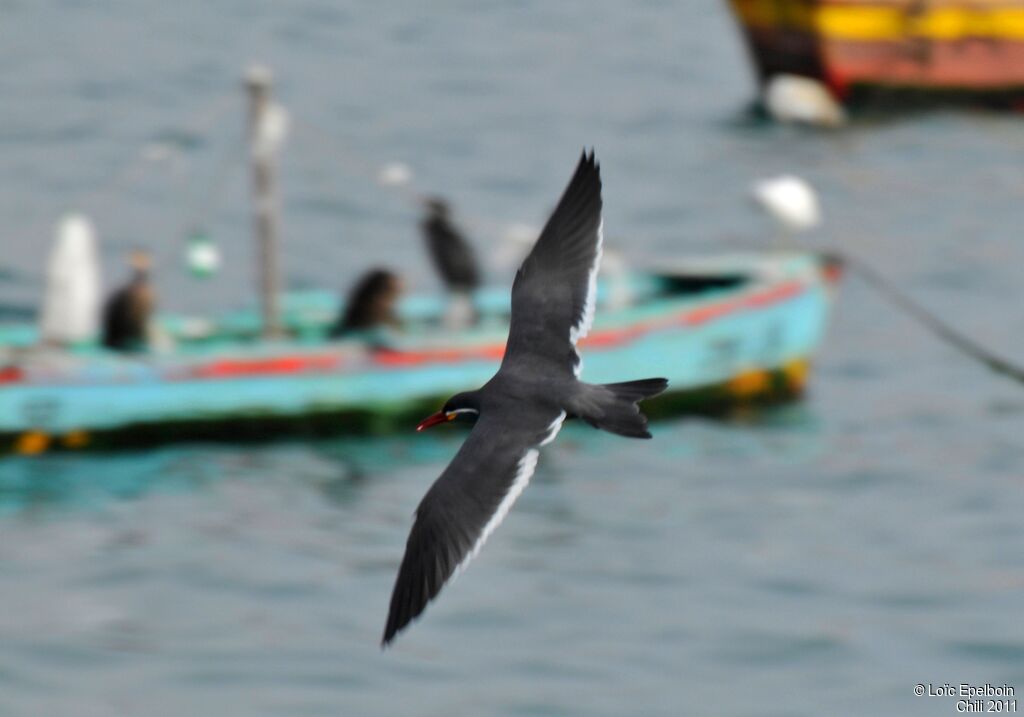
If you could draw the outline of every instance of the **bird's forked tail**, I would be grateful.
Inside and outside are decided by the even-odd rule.
[[[639,401],[655,396],[665,390],[668,385],[668,380],[661,377],[641,380],[598,385],[581,384],[582,389],[571,405],[572,413],[593,426],[600,429],[623,436],[641,438],[652,438],[647,428],[647,419],[638,406]]]

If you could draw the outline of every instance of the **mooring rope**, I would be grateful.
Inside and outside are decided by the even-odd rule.
[[[84,211],[100,214],[107,208],[111,199],[120,194],[129,181],[138,179],[146,169],[160,165],[168,159],[177,159],[182,155],[173,145],[157,140],[151,140],[144,143],[128,155],[106,180],[101,182],[77,201]],[[238,103],[237,90],[225,90],[189,116],[179,125],[175,126],[175,130],[183,134],[205,138],[230,108]]]
[[[1018,382],[1024,384],[1024,368],[995,353],[957,329],[908,295],[868,263],[846,252],[838,253],[846,265],[851,268],[871,287],[940,339],[994,372]]]
[[[793,250],[823,256],[831,256],[837,258],[845,269],[864,279],[865,284],[926,330],[967,357],[994,372],[1020,383],[1024,383],[1024,368],[997,354],[941,318],[916,300],[868,262],[847,250],[807,243],[787,234],[787,246]],[[734,237],[723,240],[732,247],[739,250],[763,251],[765,245]]]
[[[240,171],[245,165],[250,140],[242,131],[239,136],[230,142],[219,159],[216,166],[207,181],[198,183],[201,189],[186,203],[191,207],[184,212],[186,222],[182,229],[182,237],[188,237],[190,233],[207,226],[216,210],[234,172]]]

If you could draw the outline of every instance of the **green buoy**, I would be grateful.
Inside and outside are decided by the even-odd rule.
[[[186,257],[186,262],[188,269],[192,275],[198,278],[207,278],[215,274],[219,270],[221,262],[221,256],[218,248],[204,231],[198,230],[189,235]]]

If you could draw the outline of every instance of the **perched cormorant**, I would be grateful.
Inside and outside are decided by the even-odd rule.
[[[462,329],[476,322],[477,312],[473,304],[472,294],[481,284],[480,270],[472,247],[453,222],[449,206],[445,200],[435,197],[426,201],[427,214],[420,225],[432,260],[450,295],[450,300],[444,318],[446,328],[453,330]]]
[[[445,200],[435,197],[426,201],[427,215],[420,225],[432,260],[447,289],[454,292],[469,292],[476,289],[480,283],[480,274],[474,251],[464,236],[454,224],[452,219],[449,205]]]
[[[340,337],[353,332],[365,331],[381,326],[400,327],[400,321],[396,314],[395,306],[403,287],[402,280],[395,274],[385,269],[374,269],[363,275],[350,293],[344,311],[330,332],[331,337]]]
[[[155,302],[155,296],[149,281],[150,257],[144,252],[139,251],[132,254],[130,262],[133,272],[129,282],[114,292],[106,302],[103,315],[103,345],[110,349],[120,351],[134,351],[144,349],[147,343],[148,326]]]

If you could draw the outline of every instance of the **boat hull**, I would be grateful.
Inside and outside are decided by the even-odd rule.
[[[836,97],[850,104],[911,96],[984,101],[1014,105],[1024,99],[1024,2],[1020,0],[948,0],[924,3],[914,0],[729,0],[744,34],[761,83],[778,74],[796,74],[822,81]]]
[[[26,453],[204,439],[265,440],[289,434],[372,433],[409,428],[453,393],[484,384],[497,369],[503,350],[503,337],[497,330],[478,340],[449,344],[443,341],[363,351],[341,343],[283,344],[189,356],[108,357],[46,368],[10,365],[0,373],[0,451]],[[824,334],[832,296],[832,279],[815,257],[792,257],[775,262],[765,276],[739,289],[722,288],[695,296],[665,297],[627,311],[607,311],[583,344],[583,380],[599,383],[663,376],[670,380],[670,391],[644,406],[652,417],[689,412],[715,413],[740,405],[771,403],[801,395],[810,362]]]

